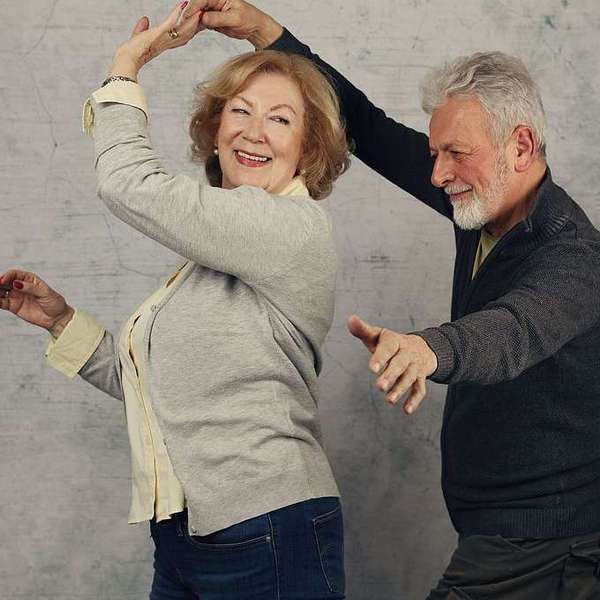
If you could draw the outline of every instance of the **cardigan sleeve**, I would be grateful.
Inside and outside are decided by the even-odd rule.
[[[438,358],[438,370],[430,377],[433,381],[449,384],[464,382],[482,384],[492,384],[514,379],[527,369],[552,356],[577,336],[600,324],[600,246],[575,240],[564,240],[549,248],[542,247],[528,257],[512,289],[507,293],[486,305],[480,310],[449,323],[415,332],[427,342]]]
[[[126,81],[114,81],[98,89],[84,102],[82,113],[82,128],[84,133],[91,136],[93,133],[95,115],[92,104],[93,100],[98,103],[103,103],[112,102],[124,104],[138,108],[146,115],[146,120],[149,121],[149,112],[146,98],[142,87],[134,82]]]
[[[312,199],[301,196],[274,196],[259,188],[244,186],[229,190],[209,186],[187,176],[167,173],[153,147],[148,134],[146,114],[138,108],[120,103],[99,103],[92,97],[97,180],[99,197],[116,217],[180,255],[209,268],[236,276],[250,285],[266,281],[283,272],[309,247],[323,247],[331,242],[331,225],[326,212]]]
[[[452,220],[452,207],[446,194],[440,189],[433,186],[430,180],[433,166],[433,160],[430,153],[428,136],[403,125],[388,117],[382,109],[374,105],[363,92],[358,89],[336,70],[325,62],[308,47],[292,35],[288,30],[284,29],[283,34],[268,48],[291,53],[299,54],[315,62],[328,77],[338,95],[349,139],[354,146],[353,153],[372,169],[446,217]]]
[[[124,401],[120,377],[120,362],[118,356],[118,350],[113,336],[110,332],[105,331],[104,335],[95,351],[79,371],[79,375],[90,384],[118,400]]]

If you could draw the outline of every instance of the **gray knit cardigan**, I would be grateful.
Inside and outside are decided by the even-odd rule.
[[[94,104],[94,135],[99,196],[116,217],[196,264],[187,277],[177,278],[163,302],[155,306],[145,334],[144,368],[149,374],[149,393],[174,470],[184,489],[188,508],[190,533],[205,535],[252,517],[311,498],[339,495],[321,440],[317,416],[316,381],[322,363],[320,350],[333,318],[336,258],[330,220],[320,205],[308,197],[271,195],[260,189],[248,187],[225,190],[204,185],[187,176],[166,174],[151,144],[145,114],[137,108],[117,103]],[[79,373],[85,380],[121,400],[120,367],[115,340],[109,332]]]

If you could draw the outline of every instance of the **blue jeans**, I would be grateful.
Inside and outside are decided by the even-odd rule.
[[[188,532],[187,515],[185,511],[159,523],[151,521],[151,534],[155,544],[154,577],[149,600],[305,600],[331,600],[344,598],[343,524],[341,506],[338,498],[319,498],[302,502],[259,516],[206,536],[190,536]]]

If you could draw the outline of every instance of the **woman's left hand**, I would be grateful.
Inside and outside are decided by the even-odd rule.
[[[159,25],[151,27],[148,17],[142,17],[136,24],[129,40],[117,48],[109,75],[119,75],[129,77],[137,81],[138,72],[143,66],[166,50],[182,46],[194,37],[201,30],[205,28],[201,25],[202,11],[197,12],[183,20],[179,27],[175,28],[177,21],[188,2],[183,2],[178,4],[168,17]]]

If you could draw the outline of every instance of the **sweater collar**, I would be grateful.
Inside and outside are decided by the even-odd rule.
[[[532,242],[548,238],[559,232],[566,224],[570,218],[572,202],[564,190],[553,182],[550,168],[547,168],[545,175],[536,193],[532,209],[527,218],[523,221],[525,233],[529,234]]]
[[[564,190],[553,182],[550,168],[548,167],[536,192],[532,207],[527,217],[501,238],[503,248],[503,252],[522,254],[527,254],[540,244],[561,231],[570,220],[573,208],[573,201]],[[475,241],[479,242],[480,232],[472,231]],[[508,239],[510,243],[506,246]]]

